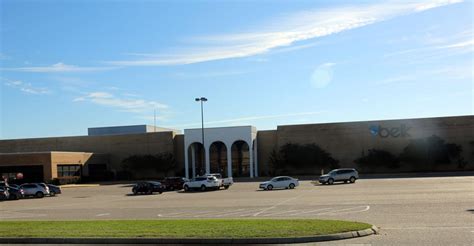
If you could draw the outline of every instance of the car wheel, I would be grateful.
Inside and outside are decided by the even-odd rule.
[[[50,196],[55,196],[56,195],[54,191],[50,191]]]
[[[138,193],[136,189],[133,189],[132,192],[134,195],[137,195]]]
[[[267,188],[267,190],[272,190],[273,188],[273,186],[272,185],[268,185]]]
[[[355,177],[351,177],[349,181],[351,182],[349,183],[355,183],[356,179]]]
[[[225,185],[224,187],[225,189],[229,189],[230,186],[229,185]]]
[[[206,191],[206,186],[204,185],[201,186],[201,191]]]
[[[188,185],[184,185],[184,191],[187,191],[185,192],[189,191],[189,186]]]
[[[331,185],[334,183],[334,179],[331,178],[328,180],[328,184]]]
[[[40,192],[38,192],[34,195],[38,198],[43,198],[44,197],[44,193]]]
[[[289,186],[290,189],[294,189],[295,188],[295,184],[291,183]]]

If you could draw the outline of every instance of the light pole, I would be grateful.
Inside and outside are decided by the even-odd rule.
[[[201,117],[202,125],[201,129],[202,133],[202,143],[204,155],[204,161],[205,159],[206,153],[204,137],[204,122],[203,117],[204,119],[203,112],[203,102],[206,102],[208,99],[204,97],[199,97],[201,98],[195,98],[195,101],[201,103]],[[202,167],[201,165],[201,169],[202,171]]]

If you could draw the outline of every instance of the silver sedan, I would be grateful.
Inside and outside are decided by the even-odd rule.
[[[288,176],[278,176],[280,177],[275,177],[268,181],[261,183],[259,186],[260,189],[269,190],[271,190],[275,188],[286,189],[293,189],[297,186],[299,186],[299,180]]]

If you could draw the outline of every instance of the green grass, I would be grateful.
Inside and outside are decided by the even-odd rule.
[[[297,237],[329,234],[366,229],[372,226],[365,223],[330,220],[297,219],[202,219],[200,220],[126,220],[104,221],[6,221],[0,222],[0,237],[29,238],[45,237],[58,238],[254,238],[277,237]]]

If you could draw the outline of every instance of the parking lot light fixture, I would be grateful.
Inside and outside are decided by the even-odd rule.
[[[201,98],[195,98],[195,101],[201,103],[201,120],[202,126],[201,124],[202,140],[202,144],[204,152],[204,159],[206,155],[205,143],[204,132],[204,125],[203,106],[203,102],[206,102],[208,99],[204,97],[199,97]],[[202,168],[202,163],[201,165],[201,170]]]

